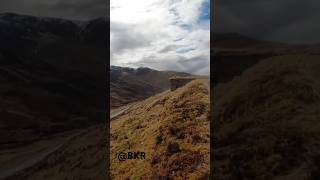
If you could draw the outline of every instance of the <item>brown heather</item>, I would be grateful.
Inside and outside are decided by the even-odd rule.
[[[209,79],[195,80],[180,88],[172,92],[168,91],[149,98],[141,102],[135,104],[122,115],[114,119],[111,123],[111,167],[112,179],[165,179],[196,179],[207,178],[209,173],[210,146],[209,121]],[[117,159],[117,153],[122,152],[127,152],[130,151],[142,151],[146,153],[146,160],[129,160],[121,162]]]
[[[270,179],[283,180],[299,180],[303,179],[310,180],[319,178],[320,136],[320,79],[320,65],[319,56],[297,55],[292,56],[282,56],[266,59],[244,72],[241,76],[226,84],[222,84],[215,87],[213,91],[214,96],[213,119],[214,127],[213,132],[215,144],[211,149],[214,155],[213,164],[214,171],[213,173],[214,179],[225,180],[251,179],[258,180],[266,180]]]

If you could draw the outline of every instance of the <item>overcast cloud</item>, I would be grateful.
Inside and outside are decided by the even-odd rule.
[[[162,70],[171,70],[187,72],[197,74],[208,75],[210,70],[210,39],[209,0],[115,0],[111,0],[110,6],[110,17],[111,59],[111,65],[138,67],[142,66]]]
[[[213,5],[214,9],[213,12],[215,24],[215,32],[235,32],[257,38],[275,41],[279,41],[293,43],[320,43],[320,24],[318,23],[320,18],[320,0],[309,0],[305,1],[297,0],[244,0],[240,1],[232,0],[217,0]]]
[[[7,12],[11,12],[38,16],[66,18],[70,19],[87,20],[103,16],[107,16],[108,5],[107,0],[0,0],[0,13]]]

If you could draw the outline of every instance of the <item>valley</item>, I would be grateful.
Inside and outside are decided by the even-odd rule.
[[[111,108],[114,108],[126,105],[126,104],[141,100],[169,89],[170,87],[170,83],[169,78],[173,76],[188,76],[191,74],[181,72],[167,71],[160,71],[145,67],[135,68],[124,67],[114,66],[110,66],[110,104]]]

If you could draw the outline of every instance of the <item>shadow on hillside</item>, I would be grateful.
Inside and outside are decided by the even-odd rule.
[[[320,156],[320,124],[319,120],[320,116],[320,81],[319,77],[320,63],[320,56],[302,55],[281,56],[264,59],[251,67],[243,71],[241,75],[226,83],[221,83],[216,85],[213,90],[213,110],[212,114],[213,124],[213,146],[211,150],[213,158],[213,175],[214,179],[225,180],[252,179],[256,180],[273,179],[318,179],[320,167],[317,161]]]

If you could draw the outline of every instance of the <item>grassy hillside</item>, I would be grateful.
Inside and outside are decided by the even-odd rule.
[[[209,79],[203,79],[201,80],[195,80],[180,88],[172,92],[167,91],[137,103],[131,107],[122,115],[116,118],[111,121],[111,152],[110,156],[112,165],[111,166],[112,179],[123,179],[130,178],[135,179],[140,178],[155,179],[160,177],[175,178],[199,179],[208,177],[209,169],[209,145],[210,141],[209,126]],[[128,160],[124,162],[120,162],[116,157],[119,152],[138,151],[146,153],[146,160]]]
[[[271,179],[287,180],[304,179],[318,179],[320,167],[318,162],[320,155],[319,151],[320,125],[320,86],[319,73],[320,65],[319,56],[301,55],[293,55],[291,56],[281,56],[263,60],[246,71],[240,76],[229,83],[217,85],[213,91],[214,96],[213,119],[214,127],[213,132],[215,144],[211,149],[214,156],[213,164],[214,170],[213,174],[215,179],[223,180],[250,179],[260,180]]]

